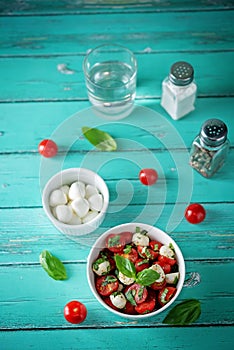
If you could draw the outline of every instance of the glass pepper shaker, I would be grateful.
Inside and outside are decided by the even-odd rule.
[[[177,120],[181,118],[195,109],[194,104],[196,97],[197,86],[194,81],[194,70],[191,64],[183,61],[175,62],[171,67],[169,76],[164,79],[162,83],[162,92],[161,105],[173,119]]]
[[[212,177],[223,165],[225,161],[228,152],[229,146],[229,141],[227,137],[228,130],[226,124],[222,121],[218,119],[208,119],[202,126],[199,134],[194,140],[192,144],[190,155],[190,165],[202,175],[208,178]]]

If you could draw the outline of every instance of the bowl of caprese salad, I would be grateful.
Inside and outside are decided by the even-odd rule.
[[[113,227],[102,234],[97,240],[90,251],[87,262],[87,276],[89,285],[93,294],[103,307],[119,316],[132,319],[140,319],[157,315],[169,307],[178,297],[182,289],[185,277],[185,263],[181,250],[173,239],[167,234],[158,228],[144,223],[127,223]]]

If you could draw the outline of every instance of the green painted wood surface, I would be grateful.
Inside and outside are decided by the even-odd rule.
[[[117,349],[121,348],[142,349],[142,338],[146,349],[176,349],[231,349],[233,342],[233,276],[234,222],[233,217],[234,173],[233,72],[233,34],[234,14],[232,1],[127,1],[43,1],[27,0],[10,2],[3,0],[0,4],[0,77],[0,209],[0,271],[1,285],[0,308],[0,342],[2,350],[33,349]],[[87,283],[85,271],[89,249],[97,237],[109,227],[133,220],[143,212],[143,222],[154,224],[166,231],[174,208],[178,210],[179,216],[172,219],[173,229],[170,233],[182,249],[186,263],[186,282],[178,302],[188,298],[200,298],[202,305],[202,315],[196,323],[187,327],[169,327],[162,324],[164,313],[158,317],[135,322],[114,316],[101,307],[93,297]],[[64,160],[63,168],[84,165],[98,171],[109,187],[111,201],[107,215],[100,228],[88,236],[72,240],[58,232],[48,220],[42,209],[40,192],[42,183],[51,172],[55,172]],[[95,119],[90,111],[82,70],[82,61],[87,50],[106,41],[119,42],[133,50],[136,54],[139,66],[137,93],[137,103],[155,112],[155,119],[147,112],[116,123]],[[184,159],[203,121],[212,117],[222,118],[228,124],[231,147],[227,163],[213,179],[207,180],[191,170]],[[182,59],[193,63],[198,90],[198,97],[195,111],[179,121],[173,121],[160,106],[161,83],[173,62]],[[118,151],[113,154],[97,152],[79,133],[84,121],[111,133],[118,140]],[[67,281],[57,282],[49,278],[38,263],[39,254],[44,249],[49,249],[65,263],[69,277]],[[67,323],[62,315],[65,302],[77,298],[87,304],[88,316],[84,323],[76,326]],[[202,203],[207,211],[206,221],[198,225],[190,225],[182,216],[188,201]],[[39,140],[53,136],[59,145],[59,156],[47,163],[43,162],[37,151]],[[156,187],[148,188],[139,184],[138,173],[141,167],[156,165],[160,175]],[[63,74],[57,69],[62,62],[75,74]],[[178,203],[177,194],[182,183],[185,192]],[[48,172],[40,171],[43,164],[48,166]]]
[[[9,1],[5,0],[1,0],[0,5],[0,13],[7,15],[13,15],[52,14],[61,14],[91,12],[104,12],[119,11],[123,12],[136,11],[148,12],[161,11],[198,11],[206,9],[218,9],[220,10],[233,8],[233,1],[222,0],[210,1],[208,0],[200,0],[195,2],[191,0],[190,1],[172,0],[168,1],[160,0],[155,1],[153,0],[137,0],[139,1],[131,0],[78,0],[74,1],[68,0],[59,1],[55,0],[51,1],[45,0],[26,0],[22,1],[13,0],[9,5]]]

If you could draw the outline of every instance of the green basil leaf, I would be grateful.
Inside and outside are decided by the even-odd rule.
[[[96,128],[92,128],[84,126],[83,128],[82,126],[82,132],[86,139],[97,148],[102,151],[113,151],[117,149],[117,145],[114,139],[107,133]]]
[[[49,251],[45,250],[41,252],[40,257],[40,263],[43,268],[47,273],[49,276],[56,280],[63,280],[67,279],[66,269],[65,268],[62,262],[56,257],[52,255]]]
[[[134,306],[138,305],[137,304],[134,297],[132,292],[133,292],[131,289],[129,292],[128,290],[125,294],[126,299]]]
[[[131,261],[126,258],[123,257],[119,255],[115,255],[115,260],[117,268],[122,274],[130,278],[135,278],[136,276],[136,270],[135,266]]]
[[[148,268],[141,271],[137,274],[136,282],[144,286],[148,286],[155,282],[160,276],[161,275],[157,272],[153,270]]]
[[[201,308],[200,301],[195,299],[188,299],[178,304],[173,308],[171,310],[168,314],[163,321],[164,324],[168,324],[179,325],[184,326],[182,325],[187,325],[196,321],[199,317],[201,313]]]

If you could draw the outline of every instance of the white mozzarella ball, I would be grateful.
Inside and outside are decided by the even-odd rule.
[[[80,198],[82,197],[78,198],[77,198],[71,202],[71,205],[74,212],[81,218],[85,217],[87,214],[89,210],[89,205],[88,201],[84,198]]]
[[[73,212],[72,215],[72,217],[70,221],[69,222],[70,225],[78,225],[82,224],[81,218],[78,216]]]
[[[103,206],[103,198],[101,194],[95,194],[93,195],[88,199],[90,207],[91,210],[100,211],[101,211],[101,210]]]
[[[123,293],[121,292],[116,292],[118,293],[114,293],[110,295],[110,299],[113,305],[120,309],[123,309],[125,306],[127,301]]]
[[[98,212],[96,211],[89,211],[85,217],[84,216],[82,220],[84,224],[85,223],[86,223],[90,221],[95,218],[98,214]]]
[[[157,274],[158,272],[160,276],[159,277],[155,282],[160,283],[164,281],[165,279],[165,275],[164,271],[160,265],[156,264],[153,265],[149,268],[157,272]]]
[[[161,247],[159,251],[159,254],[167,257],[173,259],[175,258],[175,254],[173,250],[169,247],[165,245],[161,246]]]
[[[120,272],[119,271],[118,277],[120,281],[121,282],[126,285],[130,285],[130,284],[134,283],[135,279],[134,278],[130,278],[126,276]]]
[[[70,199],[73,200],[74,200],[79,197],[84,197],[85,195],[85,184],[82,182],[78,181],[73,183],[72,183],[69,190],[69,194],[68,194]]]
[[[87,199],[93,195],[96,194],[98,194],[98,192],[97,188],[89,184],[87,186],[86,184],[85,192],[85,196]]]
[[[64,185],[60,188],[64,193],[68,198],[68,196],[70,187],[68,185]]]
[[[132,242],[136,245],[144,246],[148,246],[149,244],[149,237],[146,235],[144,235],[140,233],[135,233],[132,238]]]
[[[67,202],[67,198],[65,194],[64,194],[62,190],[58,189],[55,190],[50,193],[49,204],[52,207],[56,207],[58,205],[66,204]]]
[[[72,218],[73,213],[70,207],[66,205],[58,205],[55,210],[56,212],[56,216],[58,220],[64,223],[69,223]]]

